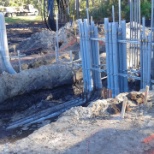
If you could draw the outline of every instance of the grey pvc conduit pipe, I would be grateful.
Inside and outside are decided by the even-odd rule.
[[[10,59],[8,47],[8,43],[6,31],[5,21],[3,13],[0,13],[0,52],[2,63],[2,64],[5,68],[5,72],[6,71],[11,74],[15,74],[16,72],[13,68],[10,62]]]

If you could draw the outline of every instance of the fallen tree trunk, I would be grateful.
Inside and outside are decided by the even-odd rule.
[[[73,82],[73,76],[71,67],[68,65],[56,64],[52,64],[54,65],[42,66],[36,69],[31,69],[23,71],[20,73],[12,75],[7,73],[3,73],[0,78],[0,105],[4,101],[15,96],[19,95],[33,91],[43,89],[52,89],[56,87],[62,86],[66,84],[72,84]]]

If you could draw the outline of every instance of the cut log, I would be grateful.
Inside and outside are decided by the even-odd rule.
[[[56,64],[52,64],[54,65],[42,66],[36,69],[31,69],[23,71],[17,74],[13,74],[13,75],[7,73],[3,73],[0,78],[0,104],[4,103],[2,102],[4,101],[15,96],[19,95],[33,91],[43,89],[52,89],[56,87],[62,86],[67,84],[71,84],[73,83],[73,79],[72,68],[68,65]]]

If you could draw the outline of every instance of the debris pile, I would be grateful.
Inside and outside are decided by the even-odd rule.
[[[138,105],[145,103],[144,102],[144,94],[140,92],[131,92],[128,94],[128,98],[133,101]]]
[[[144,94],[143,92],[137,92],[133,91],[135,92],[126,93],[122,93],[120,94],[115,98],[102,99],[92,102],[87,106],[89,107],[75,107],[69,110],[62,114],[61,118],[59,120],[71,118],[70,120],[75,118],[76,119],[78,120],[83,119],[98,117],[101,117],[106,116],[112,114],[116,114],[121,113],[122,108],[122,104],[124,100],[125,96],[126,98],[127,96],[128,100],[126,108],[126,113],[127,111],[129,112],[133,110],[133,107],[135,107],[143,104],[145,95]],[[147,99],[154,104],[154,94],[150,94],[152,95]]]
[[[40,32],[38,32],[32,35],[31,37],[24,41],[19,44],[18,49],[20,49],[22,53],[26,53],[24,54],[28,55],[40,53],[51,53],[55,50],[56,42],[56,33],[52,31],[47,30],[43,30]],[[60,29],[59,28],[58,35],[58,39],[60,50],[64,49],[69,47],[69,43],[71,43],[73,41],[72,45],[77,42],[76,41],[75,34],[74,34],[72,29],[73,29],[69,23],[68,22],[65,26]]]
[[[108,104],[106,100],[96,100],[98,101],[92,103],[87,107],[78,106],[80,107],[74,107],[64,113],[59,120],[59,121],[68,120],[69,118],[78,120],[97,117],[100,116],[102,116],[105,112],[108,107]]]

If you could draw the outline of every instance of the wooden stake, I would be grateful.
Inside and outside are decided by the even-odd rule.
[[[109,97],[112,98],[112,90],[110,90],[109,93]]]
[[[108,97],[108,89],[105,89],[105,87],[102,91],[102,95],[103,99],[107,99]]]
[[[148,96],[149,90],[149,86],[146,86],[145,93],[144,104],[147,104]]]
[[[108,89],[107,94],[107,98],[112,98],[112,90]]]
[[[107,89],[107,98],[109,98],[109,89]]]
[[[122,106],[121,114],[121,118],[124,118],[127,104],[128,100],[127,97],[124,97],[124,100]]]

